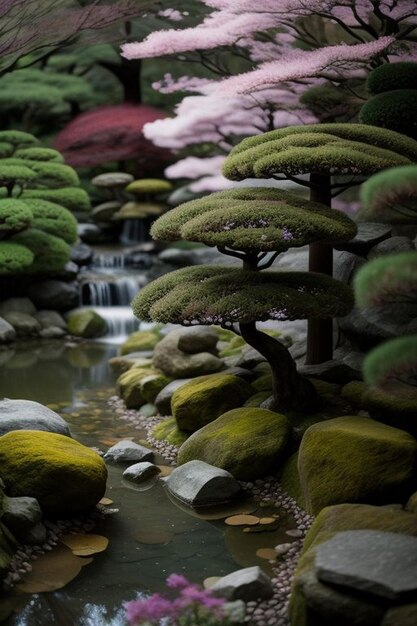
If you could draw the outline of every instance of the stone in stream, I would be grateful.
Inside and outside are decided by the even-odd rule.
[[[241,489],[240,485],[236,479],[227,471],[217,468],[202,461],[194,460],[174,469],[174,470],[164,481],[167,488],[170,493],[187,504],[194,507],[211,505],[213,506],[223,504],[232,500],[240,493]]]
[[[111,447],[104,456],[104,459],[108,461],[119,462],[125,462],[134,461],[139,462],[152,460],[154,454],[152,450],[129,440],[122,440]]]
[[[395,601],[411,599],[415,601],[417,597],[417,538],[396,533],[367,530],[352,530],[338,533],[329,540],[319,546],[316,551],[315,566],[316,575],[319,581],[339,585]]]
[[[174,392],[183,385],[187,383],[192,379],[186,378],[184,379],[177,379],[171,382],[162,389],[158,394],[155,399],[155,404],[157,408],[160,415],[171,415],[171,399]]]
[[[223,577],[214,584],[211,589],[213,593],[229,600],[235,600],[239,599],[247,602],[262,599],[267,599],[272,597],[273,593],[273,587],[270,578],[261,570],[259,566],[254,566],[235,571]]]
[[[24,537],[25,533],[38,524],[42,518],[42,511],[36,498],[24,496],[20,497],[9,497],[5,496],[3,502],[3,510],[2,521],[14,535]]]
[[[30,430],[47,431],[68,436],[71,436],[68,424],[62,417],[50,409],[37,402],[27,400],[11,399],[5,399],[0,401],[0,437],[10,431],[23,430]]]
[[[0,317],[0,344],[10,342],[14,340],[16,336],[16,332],[11,324],[4,319],[5,318]]]
[[[136,482],[142,482],[147,480],[155,476],[161,472],[160,468],[152,463],[148,462],[142,462],[129,466],[123,473],[123,477],[129,480]]]

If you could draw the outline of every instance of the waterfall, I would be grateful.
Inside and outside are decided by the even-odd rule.
[[[93,268],[104,269],[124,269],[125,265],[125,258],[123,253],[103,253],[94,255],[93,264]]]
[[[150,236],[149,231],[150,226],[148,222],[143,219],[128,219],[124,220],[122,230],[120,237],[120,242],[125,245],[132,244],[149,240]]]
[[[123,277],[104,280],[96,279],[84,283],[82,288],[81,301],[81,305],[90,305],[96,307],[117,307],[128,306],[138,291],[140,281],[136,278]]]

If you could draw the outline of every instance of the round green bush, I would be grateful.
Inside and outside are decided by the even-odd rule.
[[[28,133],[22,131],[10,130],[4,130],[0,132],[0,142],[6,142],[16,147],[20,147],[37,145],[41,142],[32,135]]]
[[[73,215],[66,209],[57,204],[48,201],[37,199],[30,199],[28,203],[33,213],[33,218],[32,227],[60,238],[69,244],[73,244],[77,239],[77,222]]]
[[[370,99],[362,108],[358,117],[362,123],[385,128],[402,134],[417,140],[417,89],[403,89],[401,90],[394,90],[378,94]]]
[[[22,148],[15,151],[14,156],[18,158],[26,160],[41,161],[51,161],[63,164],[64,160],[61,154],[56,150],[50,148],[40,147],[29,147],[27,148]]]
[[[90,210],[90,200],[88,195],[84,189],[77,187],[64,187],[59,189],[26,189],[21,196],[25,199],[30,198],[36,198],[46,200],[60,205],[71,211],[77,211],[81,212]]]
[[[34,256],[33,264],[26,270],[31,273],[51,273],[62,270],[70,258],[70,247],[66,242],[59,238],[37,229],[30,228],[13,237],[13,242],[21,244],[30,250]]]
[[[58,188],[65,186],[75,186],[79,185],[79,179],[75,170],[69,166],[61,163],[38,161],[30,161],[30,166],[37,175],[37,179],[36,182],[37,186],[43,186],[51,189]]]
[[[32,264],[34,258],[33,254],[26,246],[7,241],[5,242],[0,242],[0,275],[13,274],[21,271],[27,268]]]
[[[409,89],[417,89],[417,63],[411,62],[400,62],[398,63],[387,63],[376,68],[369,73],[367,80],[367,90],[373,95],[379,94],[387,91]]]
[[[0,160],[0,186],[4,186],[12,184],[16,184],[20,185],[27,184],[31,181],[35,179],[37,175],[34,171],[25,165],[4,164]]]
[[[360,221],[377,221],[387,223],[413,223],[417,221],[417,165],[410,165],[384,170],[372,176],[362,185],[360,190],[361,208],[357,216]]]
[[[10,198],[11,199],[0,199],[0,232],[16,233],[30,226],[32,222],[33,216],[32,212],[26,203],[19,200]]]

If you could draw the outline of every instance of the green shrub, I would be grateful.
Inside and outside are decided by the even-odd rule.
[[[26,203],[16,199],[9,198],[9,199],[0,199],[0,233],[16,233],[30,226],[33,220],[33,215],[32,211]]]
[[[396,63],[387,63],[376,68],[369,73],[367,80],[367,88],[370,94],[374,95],[393,90],[417,89],[417,63],[411,62],[400,62]]]
[[[361,109],[359,118],[362,123],[380,127],[401,133],[417,140],[417,89],[398,89],[378,94],[371,98]]]
[[[33,262],[27,270],[28,273],[49,273],[62,270],[70,258],[70,248],[66,242],[59,238],[36,229],[30,228],[13,237],[12,241],[26,247],[32,252],[34,257]]]
[[[398,254],[382,256],[374,259],[363,266],[356,274],[354,284],[356,300],[359,307],[366,307],[379,306],[401,300],[411,301],[416,298],[417,288],[417,250]]]
[[[367,221],[375,221],[389,223],[411,223],[417,221],[417,165],[409,165],[385,170],[371,177],[361,187],[360,197],[362,206],[358,214],[359,219]]]
[[[15,157],[25,160],[26,159],[33,161],[52,161],[58,163],[63,163],[64,160],[61,154],[56,150],[50,148],[38,147],[30,147],[26,148],[22,148],[17,150],[14,154]]]
[[[34,257],[32,251],[25,246],[20,244],[7,241],[0,241],[0,274],[14,274],[26,269],[32,264]]]
[[[88,195],[82,188],[76,187],[65,187],[57,189],[25,189],[22,195],[23,199],[36,198],[45,200],[59,204],[71,211],[76,211],[80,212],[89,211],[90,207],[90,200]]]
[[[69,244],[73,244],[77,239],[77,222],[73,215],[66,209],[54,203],[43,200],[31,199],[30,204],[33,214],[33,220],[32,224],[33,228],[55,236],[60,238]]]

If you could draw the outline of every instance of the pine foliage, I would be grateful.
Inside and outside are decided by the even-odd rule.
[[[396,224],[401,223],[411,223],[417,221],[417,165],[409,165],[385,170],[373,176],[361,186],[361,208],[357,217],[362,220]]]

